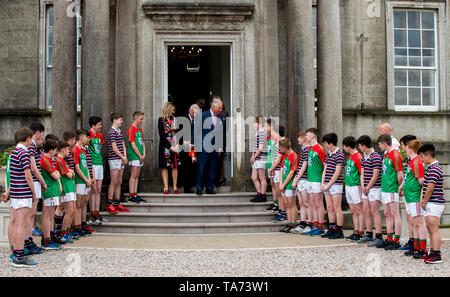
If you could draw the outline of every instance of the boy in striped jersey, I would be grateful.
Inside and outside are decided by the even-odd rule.
[[[89,117],[90,132],[90,136],[89,149],[91,155],[93,176],[94,183],[91,188],[89,203],[91,212],[90,218],[90,222],[95,225],[100,225],[101,221],[99,217],[100,202],[101,188],[104,175],[103,161],[101,149],[104,144],[103,135],[100,133],[102,128],[102,119],[96,116]]]
[[[367,246],[372,247],[383,242],[382,229],[382,218],[379,210],[381,199],[381,181],[382,159],[380,155],[376,152],[372,146],[371,139],[368,135],[362,135],[357,141],[359,149],[363,154],[363,157],[361,167],[361,186],[363,202],[363,208],[365,220],[366,235],[357,242],[361,244],[365,242],[369,242]],[[374,243],[373,240],[373,233],[372,226],[374,222],[376,234]]]
[[[329,225],[328,232],[321,236],[322,238],[337,239],[344,237],[343,228],[344,219],[341,204],[343,189],[343,181],[342,170],[345,164],[345,158],[344,154],[338,146],[337,148],[338,137],[334,132],[323,136],[322,142],[324,146],[328,151],[325,162],[325,166],[322,177],[322,190],[325,195],[328,217],[328,221]]]
[[[435,157],[435,147],[431,144],[425,144],[420,148],[419,153],[425,163],[428,167],[425,172],[420,204],[425,211],[425,219],[426,225],[430,238],[430,254],[423,260],[428,264],[433,264],[442,263],[442,259],[440,250],[441,242],[441,238],[439,230],[440,219],[445,208],[445,201],[443,187],[443,172],[441,167]]]
[[[253,152],[250,162],[252,166],[252,173],[251,177],[257,192],[257,195],[250,202],[267,202],[266,194],[267,188],[267,183],[265,174],[267,153],[267,134],[264,128],[263,122],[264,120],[262,116],[257,116],[254,123],[254,127],[256,131]]]
[[[120,212],[128,212],[129,210],[124,208],[120,203],[120,195],[123,176],[123,171],[125,166],[128,162],[124,139],[122,132],[120,129],[123,122],[123,115],[116,113],[112,113],[110,119],[111,117],[112,126],[107,134],[108,142],[108,161],[110,169],[111,182],[108,191],[108,199],[106,203],[106,210],[111,214],[116,214]]]
[[[377,248],[384,248],[387,250],[397,250],[400,246],[400,238],[402,223],[399,208],[399,194],[398,189],[403,180],[402,163],[402,158],[400,152],[392,147],[392,139],[390,135],[384,134],[378,137],[377,143],[380,149],[385,152],[383,161],[381,189],[382,189],[382,199],[384,214],[386,218],[387,238],[382,244],[377,245]],[[395,231],[395,236],[393,239],[394,233]]]
[[[364,217],[362,203],[361,176],[361,162],[362,156],[356,149],[357,142],[355,138],[350,136],[343,139],[343,148],[345,152],[349,154],[346,163],[344,174],[345,178],[346,198],[351,210],[354,227],[354,233],[346,238],[351,240],[358,241],[364,236]]]
[[[291,230],[296,228],[296,224],[298,215],[298,211],[296,203],[296,196],[295,189],[293,185],[294,176],[298,166],[298,161],[299,159],[298,154],[293,151],[291,146],[291,142],[288,138],[284,138],[279,142],[280,150],[284,155],[282,162],[281,168],[282,180],[281,178],[279,189],[285,202],[287,211],[288,225],[279,232],[289,233]]]
[[[410,256],[412,255],[415,259],[419,259],[427,255],[426,247],[427,241],[427,232],[424,219],[424,211],[420,206],[420,200],[424,178],[424,165],[422,160],[417,154],[421,146],[421,142],[417,140],[412,140],[407,143],[406,153],[408,157],[409,161],[407,165],[404,182],[399,188],[399,193],[404,194],[406,207],[406,212],[408,213],[413,228],[414,244],[413,250],[405,252],[405,255]]]
[[[89,150],[90,137],[88,137],[88,142],[89,143],[84,146],[86,157],[86,161],[89,174],[91,183],[91,187],[89,188],[88,189],[87,197],[84,201],[84,202],[82,206],[81,220],[82,218],[81,225],[82,233],[89,235],[96,231],[91,229],[90,229],[88,225],[87,224],[87,211],[88,205],[91,200],[91,192],[92,188],[96,185],[96,179],[95,172],[93,167],[92,156],[90,149]],[[91,202],[93,205],[94,203],[95,202]]]
[[[324,233],[324,225],[325,211],[323,202],[323,198],[321,186],[322,176],[326,154],[326,150],[319,144],[317,139],[318,135],[318,130],[315,128],[306,129],[306,138],[311,147],[308,153],[308,165],[307,169],[308,175],[308,187],[307,191],[313,203],[314,229],[308,234],[311,236],[322,235]]]
[[[44,155],[41,157],[40,162],[42,170],[42,175],[47,185],[47,190],[43,192],[42,224],[43,240],[43,249],[62,249],[59,245],[51,239],[51,234],[53,230],[53,220],[55,209],[60,203],[59,197],[61,196],[62,190],[62,186],[59,180],[60,174],[54,165],[52,160],[56,154],[57,148],[57,142],[51,138],[44,141]]]
[[[33,205],[37,199],[32,176],[30,158],[27,148],[31,145],[33,133],[29,128],[22,128],[15,132],[14,136],[16,147],[10,154],[9,168],[10,184],[9,191],[11,204],[10,218],[8,230],[8,236],[14,256],[12,265],[15,267],[34,267],[38,264],[32,260],[27,258],[24,251],[25,247],[24,240],[28,234],[28,230],[29,218],[32,214]]]
[[[138,185],[141,168],[143,166],[146,155],[146,148],[145,148],[143,132],[141,128],[144,120],[144,113],[139,111],[135,111],[133,115],[133,123],[127,131],[127,147],[129,159],[129,164],[131,169],[129,181],[129,201],[134,203],[147,202],[143,199],[138,195]]]
[[[299,169],[295,178],[293,182],[296,188],[297,196],[299,201],[300,209],[300,225],[295,229],[290,231],[291,233],[304,234],[311,232],[313,225],[313,211],[312,198],[310,198],[307,192],[308,186],[307,173],[308,159],[308,155],[310,148],[309,144],[306,137],[306,131],[300,131],[298,134],[298,144],[302,147],[301,152],[299,159]]]

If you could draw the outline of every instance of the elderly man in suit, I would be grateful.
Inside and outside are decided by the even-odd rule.
[[[211,103],[211,108],[201,114],[201,121],[198,121],[195,125],[195,149],[198,154],[197,183],[196,181],[197,195],[202,195],[203,188],[206,186],[206,194],[217,194],[214,190],[214,184],[219,154],[223,152],[223,137],[224,129],[222,120],[217,116],[221,113],[223,106],[222,100],[216,100]]]
[[[197,160],[191,156],[191,147],[193,147],[195,143],[194,138],[194,132],[195,120],[199,114],[201,109],[197,104],[194,104],[189,108],[188,119],[190,123],[190,127],[191,133],[189,139],[184,140],[184,151],[180,153],[181,160],[182,166],[181,165],[183,176],[182,175],[183,180],[184,192],[187,193],[193,193],[192,188],[196,183]]]

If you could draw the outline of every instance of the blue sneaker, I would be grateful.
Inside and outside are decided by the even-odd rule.
[[[408,242],[403,246],[401,247],[397,250],[409,251],[413,250],[414,246],[412,245]]]
[[[34,236],[38,236],[38,237],[42,236],[42,232],[40,231],[38,227],[35,227],[32,231],[32,235]]]
[[[73,232],[69,232],[68,237],[73,240],[79,240],[79,236],[80,237],[78,233],[77,232],[71,233]]]
[[[73,243],[73,241],[71,240],[67,234],[64,234],[60,239],[60,240],[65,242],[66,243]]]
[[[33,243],[28,246],[29,254],[31,255],[40,254],[42,253],[42,249],[40,248],[33,242]]]
[[[135,204],[140,203],[140,199],[136,196],[134,196],[130,198],[129,197],[128,202],[137,203]]]
[[[137,195],[136,197],[138,198],[140,202],[145,203],[147,203],[147,200],[143,199],[141,196]]]
[[[51,241],[48,243],[43,245],[43,248],[46,250],[57,250],[61,249],[61,246],[56,243],[52,241]]]
[[[325,233],[322,229],[318,228],[314,229],[313,229],[310,234],[310,236],[315,236],[320,235]]]

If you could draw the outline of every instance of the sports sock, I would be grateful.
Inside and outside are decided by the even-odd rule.
[[[392,233],[388,233],[387,236],[386,240],[392,242],[393,242],[393,237],[392,239],[393,235]]]
[[[416,250],[419,250],[420,246],[420,239],[416,239],[418,238],[414,239],[414,248],[412,249]]]
[[[400,235],[395,235],[394,238],[394,242],[399,243],[400,241]]]
[[[420,240],[420,244],[419,246],[420,250],[426,253],[427,251],[426,247],[427,245],[427,241],[426,239],[422,239]]]
[[[324,228],[324,223],[320,223],[319,221],[318,228],[320,228],[323,232]]]
[[[319,225],[319,222],[318,221],[314,221],[314,229],[317,229]]]
[[[23,248],[22,250],[14,250],[14,255],[16,259],[20,261],[23,260],[24,256],[25,257]]]
[[[383,237],[382,238],[382,233],[376,233],[376,238],[378,239],[382,239]]]
[[[366,236],[369,238],[373,238],[373,231],[366,231]]]

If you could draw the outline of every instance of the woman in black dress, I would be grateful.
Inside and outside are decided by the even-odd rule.
[[[168,172],[170,168],[172,172],[173,186],[175,195],[179,193],[177,185],[178,177],[178,169],[181,163],[178,154],[178,150],[179,146],[175,137],[174,138],[176,132],[174,119],[175,111],[175,106],[171,102],[167,102],[163,107],[161,116],[158,121],[158,127],[160,139],[159,148],[159,168],[161,169],[164,186],[164,194],[169,194],[169,185]]]

